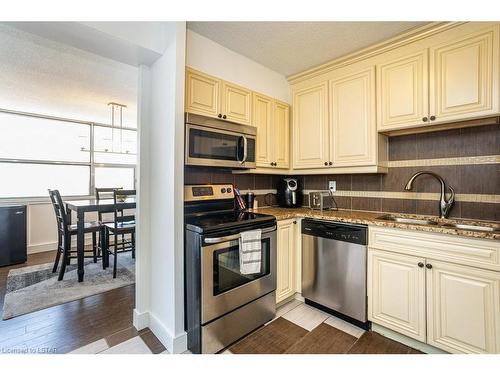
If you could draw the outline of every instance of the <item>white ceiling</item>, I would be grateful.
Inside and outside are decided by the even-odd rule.
[[[269,68],[286,76],[292,75],[384,40],[394,36],[406,30],[425,24],[427,22],[188,22],[187,27],[191,30],[208,38]]]

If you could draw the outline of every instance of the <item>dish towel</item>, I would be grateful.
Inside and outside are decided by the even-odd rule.
[[[258,230],[248,231],[240,233],[239,245],[240,273],[244,275],[250,274],[261,273],[261,229]]]

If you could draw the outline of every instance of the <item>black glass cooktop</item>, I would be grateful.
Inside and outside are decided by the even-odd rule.
[[[259,224],[267,222],[273,222],[276,218],[271,215],[260,214],[251,212],[225,211],[226,212],[206,213],[207,214],[191,215],[186,217],[186,229],[198,232],[203,232],[227,229],[232,229],[239,226],[245,227],[254,224]]]

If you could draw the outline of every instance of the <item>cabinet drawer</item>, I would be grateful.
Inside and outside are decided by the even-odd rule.
[[[372,248],[439,260],[448,261],[453,263],[500,271],[500,241],[461,237],[454,235],[442,234],[369,226],[369,246]]]

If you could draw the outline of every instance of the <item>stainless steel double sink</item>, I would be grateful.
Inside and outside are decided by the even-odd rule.
[[[388,214],[375,218],[379,220],[390,221],[400,223],[418,225],[430,225],[437,226],[454,229],[468,230],[472,231],[489,232],[500,232],[500,226],[491,225],[493,226],[478,225],[471,223],[459,223],[443,221],[437,221],[430,219],[424,219]]]

